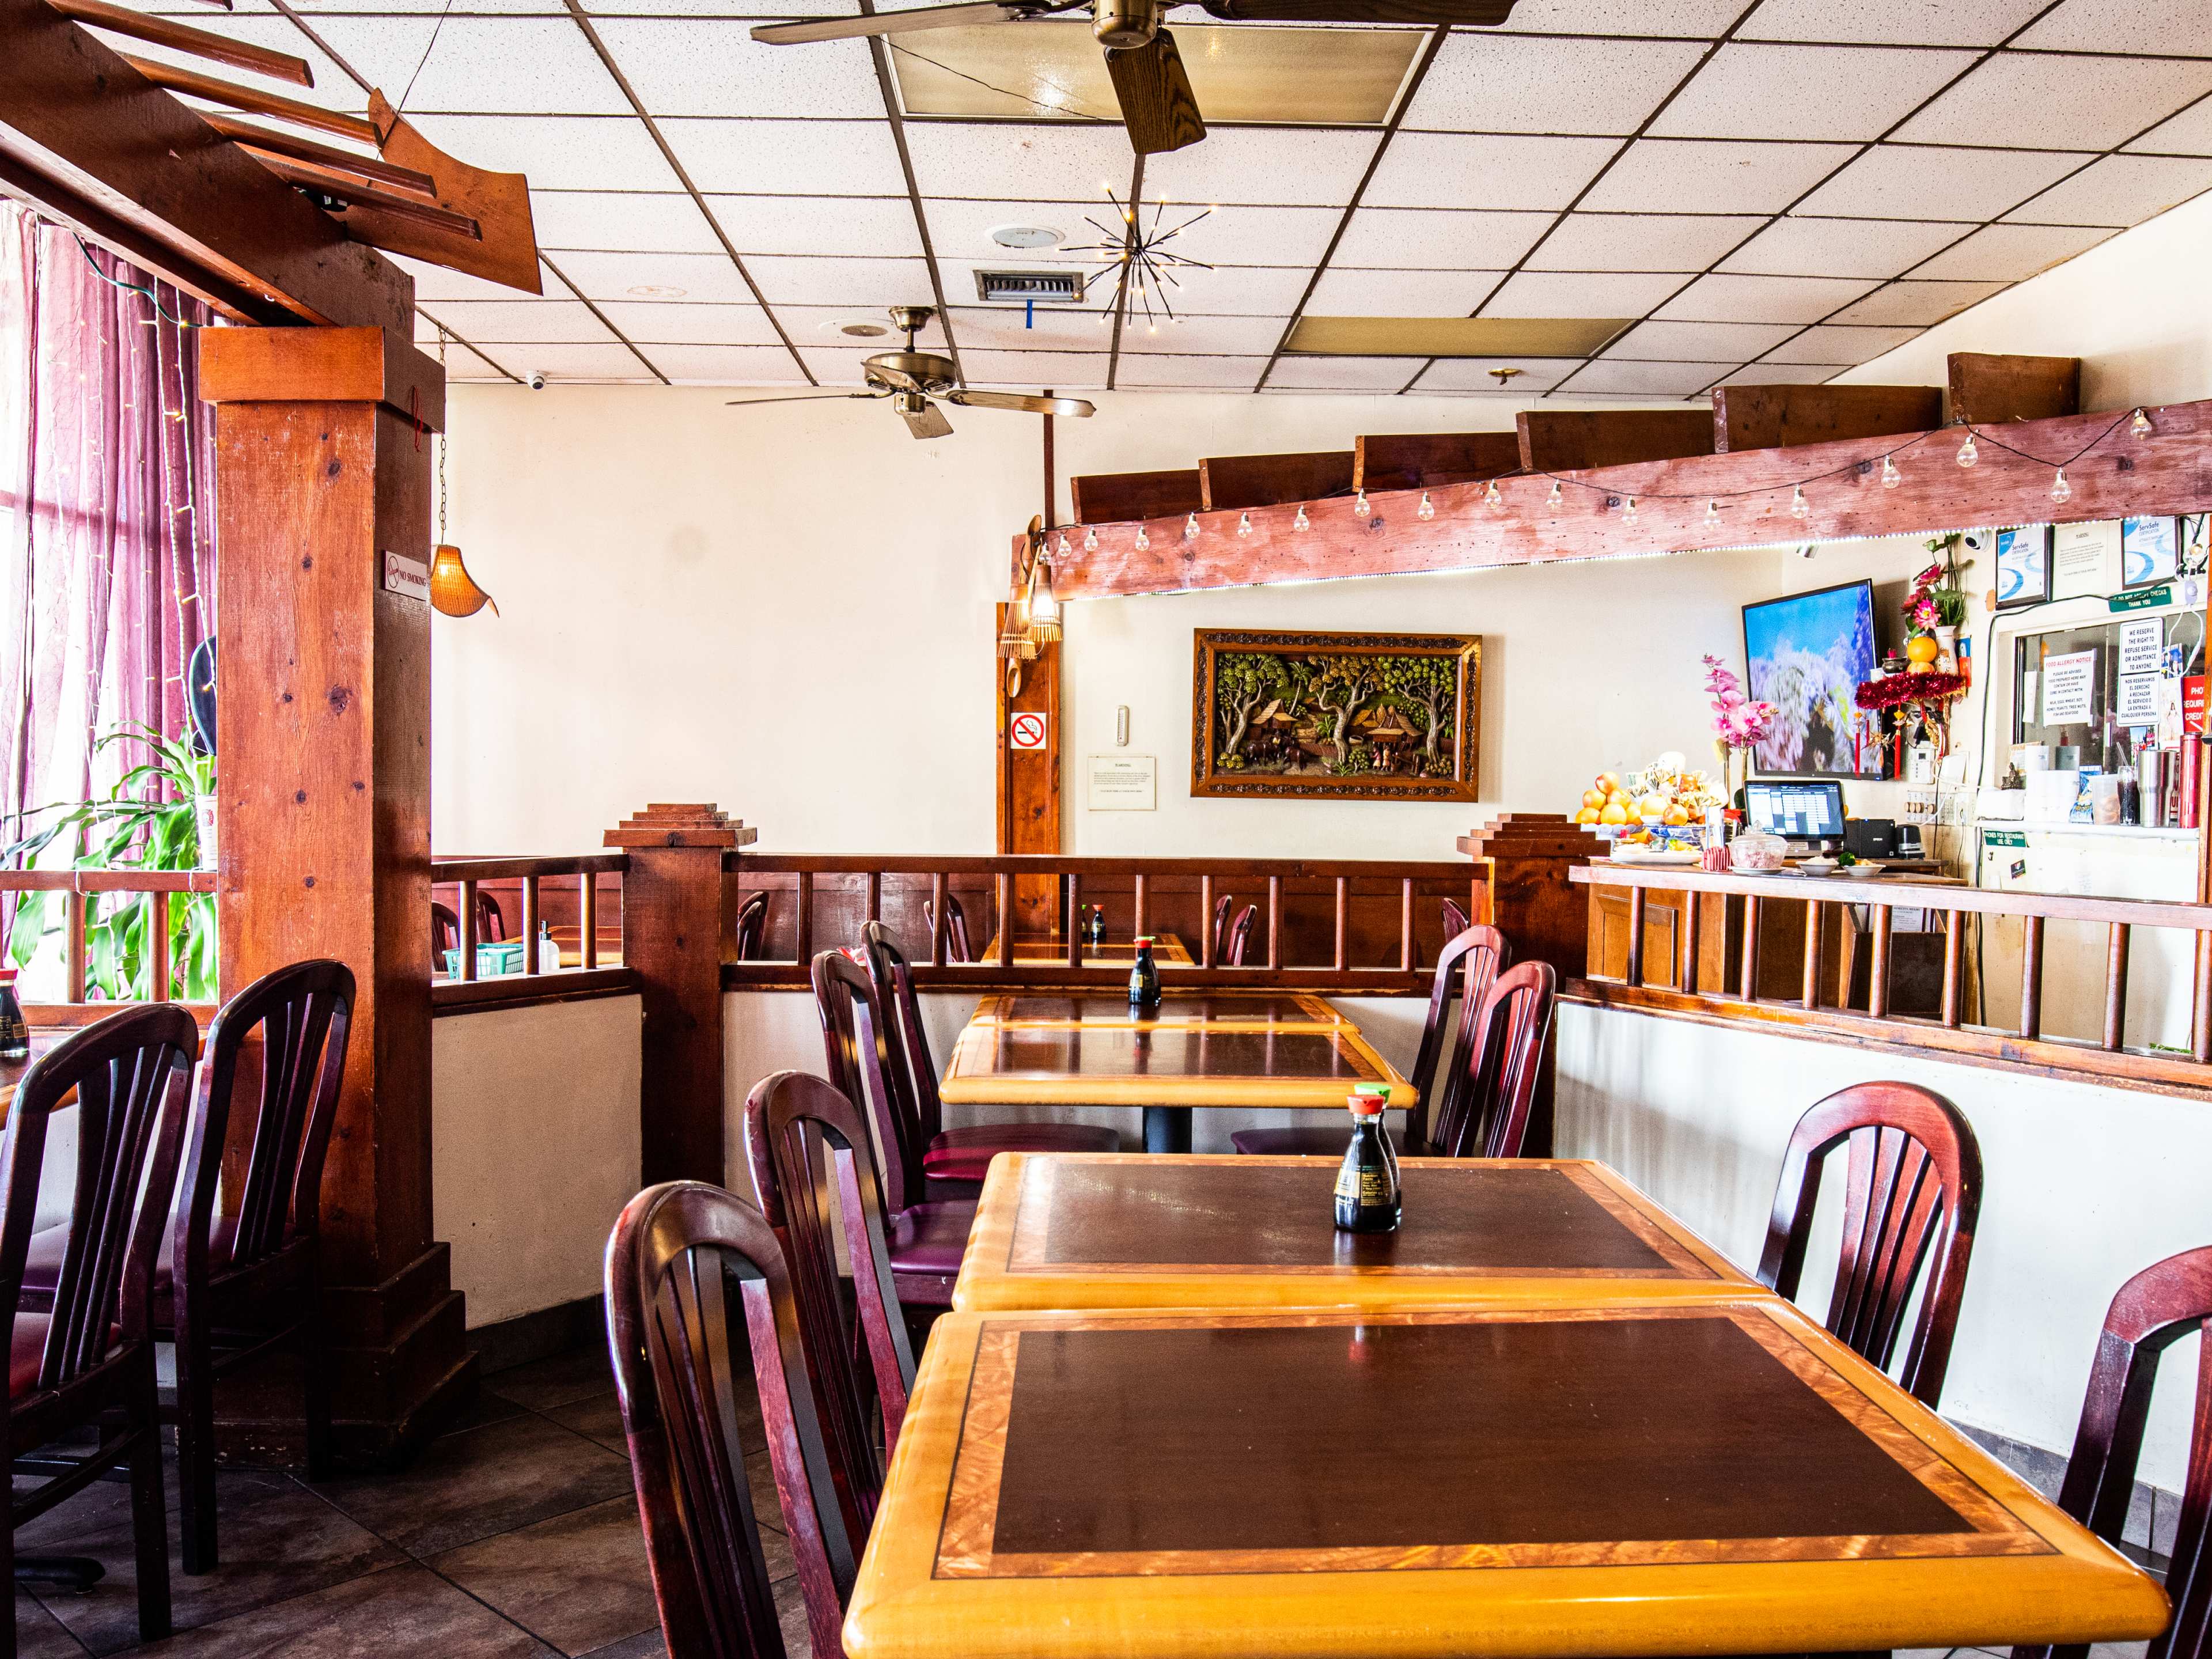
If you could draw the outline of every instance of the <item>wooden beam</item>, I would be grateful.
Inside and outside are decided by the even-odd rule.
[[[1205,508],[1199,469],[1192,469],[1073,477],[1069,482],[1074,523],[1081,524],[1118,522],[1182,515]]]
[[[1923,432],[1942,425],[1942,389],[1931,386],[1778,385],[1723,386],[1712,394],[1714,453],[1729,453]]]
[[[1521,467],[1528,471],[1565,472],[1710,454],[1714,451],[1712,417],[1702,408],[1682,410],[1631,410],[1595,412],[1551,410],[1523,411],[1516,417]]]
[[[2062,416],[2080,412],[2081,358],[1954,352],[1947,358],[1951,417],[1956,421],[1990,424]]]
[[[1205,511],[1237,510],[1303,501],[1309,502],[1352,490],[1352,451],[1208,458],[1200,460],[1199,471]]]
[[[46,0],[49,5],[76,21],[193,55],[312,88],[314,83],[310,65],[302,58],[161,18],[135,12],[105,0]]]
[[[428,173],[325,144],[288,131],[268,128],[216,112],[201,112],[201,119],[216,133],[254,151],[322,165],[326,167],[355,173],[362,178],[417,194],[433,201],[436,200],[435,182]]]
[[[106,43],[39,0],[0,0],[0,182],[11,193],[240,321],[380,326],[410,331],[412,281],[216,132],[191,109],[155,86]]]
[[[152,85],[243,111],[281,118],[364,143],[376,143],[376,128],[363,118],[252,87],[240,85],[186,68],[125,56],[122,60]]]
[[[1518,438],[1514,432],[1363,435],[1354,439],[1353,489],[1387,490],[1430,488],[1492,477],[1515,471],[1521,464]]]
[[[1063,723],[1060,692],[1060,642],[1039,643],[1034,659],[1023,663],[1018,690],[1009,693],[1006,662],[994,658],[996,686],[996,849],[1000,854],[1057,854],[1061,851]],[[1039,937],[1056,932],[1058,883],[1050,877],[1022,877],[1012,882],[1007,891],[1017,933]],[[1045,721],[1043,748],[1018,750],[1012,747],[1011,720],[1018,714],[1035,714]],[[997,622],[1003,629],[1005,607],[1000,605]],[[1016,557],[1020,557],[1023,538],[1017,538]],[[1003,931],[1006,918],[998,917],[996,922]],[[970,918],[971,930],[980,919]]]
[[[1353,576],[1403,574],[1892,535],[1924,535],[1957,526],[2039,522],[2050,519],[2052,466],[1984,442],[1974,469],[1956,466],[1957,428],[1905,436],[1693,457],[1562,475],[1562,504],[1551,509],[1546,477],[1500,480],[1501,506],[1483,506],[1484,483],[1456,484],[1432,492],[1434,517],[1419,519],[1417,493],[1370,493],[1368,514],[1355,517],[1350,500],[1306,501],[1310,529],[1294,530],[1294,505],[1249,509],[1250,534],[1239,536],[1237,510],[1201,515],[1198,536],[1184,540],[1180,520],[1147,522],[1148,547],[1134,547],[1135,525],[1097,526],[1099,546],[1055,561],[1055,592],[1068,599]],[[2135,438],[2124,411],[2017,423],[2003,428],[2004,443],[2035,457],[2069,457],[2069,520],[2212,511],[2212,400],[2151,409],[2152,433]],[[1902,478],[1893,489],[1881,482],[1883,455],[1893,456]],[[1808,516],[1790,514],[1792,486],[1805,482]],[[1717,522],[1705,521],[1707,500],[1717,503]]]

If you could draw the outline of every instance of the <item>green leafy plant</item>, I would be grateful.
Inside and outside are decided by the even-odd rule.
[[[50,805],[26,814],[27,819],[49,819],[41,827],[0,851],[0,864],[26,869],[54,842],[73,836],[78,845],[71,868],[158,872],[190,871],[199,867],[198,807],[215,788],[215,760],[144,726],[130,726],[101,736],[95,750],[130,741],[145,744],[154,758],[125,773],[103,799]],[[86,987],[107,1000],[180,996],[188,1002],[212,1002],[216,995],[217,958],[213,895],[175,892],[167,899],[171,988],[150,988],[149,903],[143,894],[99,891],[86,895]],[[64,893],[40,890],[20,894],[7,957],[18,969],[30,963],[64,923]]]

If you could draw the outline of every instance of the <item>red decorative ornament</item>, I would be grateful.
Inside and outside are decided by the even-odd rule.
[[[1853,697],[1857,708],[1869,712],[1889,712],[1913,706],[1946,703],[1965,695],[1970,686],[1966,676],[1932,672],[1893,674],[1858,684]]]

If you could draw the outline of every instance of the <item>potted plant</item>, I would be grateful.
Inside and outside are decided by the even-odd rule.
[[[1735,761],[1739,753],[1746,757],[1743,771],[1747,775],[1749,750],[1766,735],[1778,712],[1772,703],[1749,699],[1736,675],[1717,657],[1708,654],[1701,659],[1706,668],[1706,689],[1712,699],[1714,742],[1718,768],[1718,791],[1724,800],[1733,803],[1738,786]]]
[[[1963,537],[1957,532],[1930,539],[1925,545],[1936,560],[1917,574],[1901,608],[1909,634],[1905,653],[1914,672],[1956,672],[1958,632],[1966,617],[1966,595],[1960,583],[1961,567],[1955,558]]]

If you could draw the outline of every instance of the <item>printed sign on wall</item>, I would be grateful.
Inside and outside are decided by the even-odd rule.
[[[1041,712],[1024,711],[1012,714],[1009,719],[1010,747],[1018,751],[1044,750],[1047,747],[1048,716]]]

